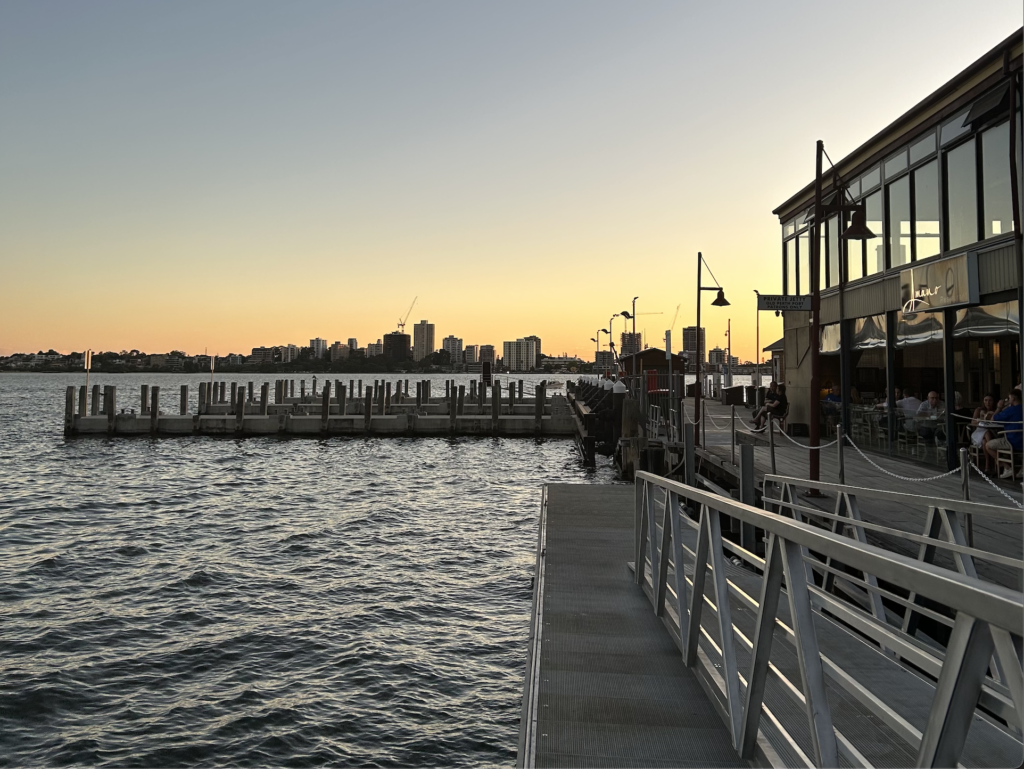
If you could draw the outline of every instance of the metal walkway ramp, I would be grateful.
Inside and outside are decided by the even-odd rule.
[[[679,650],[626,565],[634,556],[634,486],[555,485],[545,487],[541,520],[533,618],[520,733],[518,767],[747,767],[732,746],[729,732],[692,671],[684,666]]]

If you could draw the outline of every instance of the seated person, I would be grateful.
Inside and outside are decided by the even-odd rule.
[[[987,455],[995,462],[998,450],[1012,450],[1019,453],[1022,449],[1024,434],[1021,423],[1022,418],[1021,389],[1014,389],[1009,396],[1010,405],[994,415],[994,420],[1003,423],[1003,434],[998,437],[990,437],[984,440],[983,446]],[[1013,478],[1013,469],[1012,465],[1000,474],[1000,478]]]
[[[970,442],[973,446],[982,447],[987,438],[994,437],[994,433],[989,428],[981,426],[980,422],[993,420],[995,412],[995,397],[990,394],[983,397],[983,404],[975,409],[972,420],[969,426],[970,431]],[[985,457],[985,465],[984,469],[987,473],[990,469],[989,457],[987,453],[983,452]]]
[[[753,420],[753,424],[756,429],[760,429],[768,418],[772,416],[780,420],[785,413],[788,407],[788,400],[786,394],[786,385],[779,383],[774,394],[766,394],[766,399],[764,407],[758,411]]]
[[[840,394],[840,389],[838,385],[832,385],[827,395],[821,400],[826,403],[834,403],[839,404],[842,400]]]
[[[945,432],[938,423],[938,418],[945,413],[945,403],[939,399],[939,394],[935,391],[930,391],[926,400],[919,405],[916,416],[919,420],[936,417],[935,421],[919,421],[917,425],[918,434],[927,442],[932,442],[938,437],[944,437]]]
[[[914,430],[914,422],[913,418],[916,414],[922,402],[917,398],[914,390],[908,387],[904,389],[904,397],[896,402],[896,408],[901,411],[904,418],[904,429],[910,430]]]

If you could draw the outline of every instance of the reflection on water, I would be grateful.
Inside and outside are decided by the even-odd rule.
[[[586,472],[570,441],[519,439],[170,439],[62,439],[64,385],[84,383],[82,376],[0,374],[0,683],[0,755],[14,765],[53,763],[178,765],[184,764],[311,765],[331,762],[381,765],[514,763],[541,486],[545,481],[590,483],[614,480],[609,466]],[[144,383],[171,386],[204,378],[167,375],[92,376],[93,382],[118,384],[120,405]]]

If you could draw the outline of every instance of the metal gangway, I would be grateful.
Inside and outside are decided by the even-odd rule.
[[[727,726],[738,756],[771,766],[1020,766],[1024,757],[1021,735],[1024,724],[1024,675],[1021,664],[1021,634],[1024,627],[1024,595],[1018,590],[984,581],[971,574],[971,560],[987,555],[966,545],[956,506],[938,504],[929,520],[929,542],[916,542],[927,552],[936,547],[951,552],[958,568],[944,568],[923,557],[916,559],[866,543],[857,514],[857,494],[831,489],[845,496],[839,522],[825,514],[828,528],[808,522],[794,489],[809,482],[788,478],[790,491],[765,501],[772,510],[763,510],[675,481],[640,471],[635,479],[635,577]],[[722,537],[722,515],[765,532],[764,559]],[[915,617],[926,617],[949,628],[945,644],[915,633]],[[863,600],[832,589],[837,581],[855,585]],[[852,537],[840,533],[849,524]]]

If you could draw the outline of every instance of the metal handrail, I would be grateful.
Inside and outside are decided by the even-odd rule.
[[[917,749],[918,766],[955,765],[962,752],[994,654],[1005,686],[985,689],[989,701],[998,700],[1014,729],[1024,728],[1024,672],[1017,652],[1024,618],[1024,594],[901,555],[646,472],[636,474],[635,538],[636,581],[648,589],[656,612],[664,618],[689,667],[698,666],[702,681],[729,727],[734,746],[743,758],[759,757],[770,762],[774,750],[766,734],[779,735],[794,752],[818,766],[838,766],[839,754],[855,765],[868,765],[866,759],[833,723],[825,690],[825,673]],[[809,578],[804,552],[809,549],[894,586],[947,605],[956,615],[946,653],[926,659],[937,679],[928,722],[922,733],[856,680],[855,674],[819,650],[814,609],[828,608],[832,616],[848,615],[846,625],[871,631],[911,657],[915,644],[879,624],[870,614],[826,595]],[[759,601],[728,578],[719,518],[714,511],[764,530],[768,537],[764,560],[732,544],[728,549],[763,573]],[[784,679],[784,688],[803,710],[810,728],[813,756],[802,752],[792,734],[763,701],[768,674]],[[774,626],[782,626],[796,649],[801,681],[791,682],[769,662]],[[750,639],[732,624],[729,595],[757,611],[754,631]],[[736,668],[736,638],[750,649],[751,662],[746,677]],[[776,617],[784,579],[789,604],[791,628]],[[705,604],[717,619],[718,643],[700,623]],[[682,543],[685,529],[697,529],[697,546],[691,550]],[[714,602],[703,594],[708,570],[712,574]],[[694,565],[692,578],[685,575],[687,553]],[[697,522],[684,513],[686,506],[698,512]],[[1007,740],[1016,740],[1007,731],[1000,730]],[[720,665],[709,654],[720,656]]]

